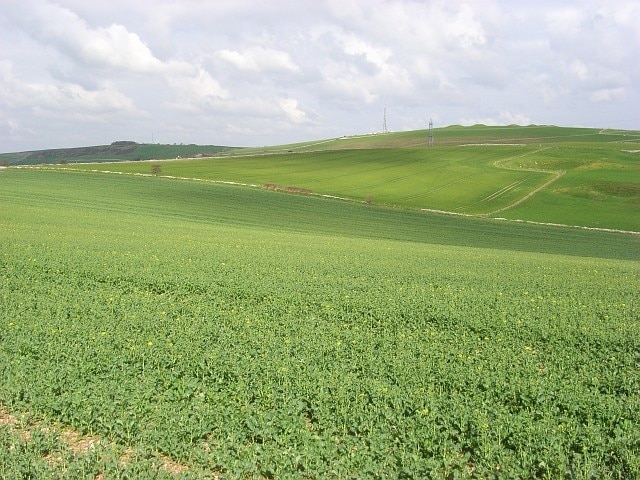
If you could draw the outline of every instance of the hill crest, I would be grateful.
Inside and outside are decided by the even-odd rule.
[[[85,146],[6,153],[0,154],[0,165],[5,166],[66,163],[143,160],[212,157],[220,155],[311,152],[315,151],[352,149],[383,148],[428,147],[428,133],[426,129],[394,132],[361,134],[289,144],[260,147],[239,147],[212,145],[180,144],[142,144],[131,141],[115,141],[108,145]],[[470,126],[451,125],[434,129],[434,146],[505,145],[558,142],[640,142],[640,130],[633,131],[578,127],[561,127],[550,125],[534,125],[520,126],[516,125],[496,126],[478,124]]]

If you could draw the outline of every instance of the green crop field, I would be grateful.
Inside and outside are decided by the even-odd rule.
[[[0,478],[279,478],[636,478],[640,476],[640,304],[640,239],[638,235],[454,216],[250,188],[157,177],[9,168],[0,171]],[[576,189],[589,181],[593,192],[627,198],[624,175],[589,180],[590,169],[580,169],[571,184],[569,169],[547,151],[541,170],[565,170],[559,189]],[[510,156],[500,166],[510,183],[530,174],[542,182],[551,174],[531,171],[530,158]],[[325,185],[338,185],[340,160],[326,154],[335,178],[318,168]],[[375,163],[400,178],[401,165],[392,159]],[[467,157],[456,161],[471,173],[483,177]],[[478,163],[490,163],[490,154],[477,150]],[[205,173],[212,164],[184,162]],[[287,168],[270,165],[264,171],[286,173]],[[301,162],[299,175],[308,174],[309,163]],[[162,162],[162,174],[169,173],[174,164]],[[296,162],[298,157],[281,157],[277,162]],[[350,152],[354,166],[364,159]],[[369,186],[382,178],[371,173]],[[257,158],[235,160],[260,163]]]
[[[633,231],[640,231],[640,133],[552,127],[448,127],[435,131],[439,142],[432,148],[425,147],[426,132],[422,131],[343,138],[267,149],[241,149],[233,156],[172,161],[158,163],[136,162],[96,165],[64,165],[59,168],[150,174],[153,164],[159,175],[225,182],[235,182],[326,195],[402,208],[438,210],[460,214],[503,218],[518,220]]]

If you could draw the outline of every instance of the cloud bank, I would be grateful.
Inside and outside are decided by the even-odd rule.
[[[249,0],[220,1],[190,0],[182,2],[163,0],[88,2],[77,0],[4,0],[0,24],[0,152],[106,143],[122,140],[257,146],[380,131],[386,106],[389,130],[422,129],[432,117],[436,127],[451,124],[549,124],[640,129],[640,68],[636,59],[640,48],[640,6],[634,1],[513,2],[505,0],[481,0],[476,2],[395,0],[327,0],[319,2],[280,0],[259,5]]]

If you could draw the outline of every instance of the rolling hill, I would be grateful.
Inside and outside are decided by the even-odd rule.
[[[417,131],[347,137],[264,148],[242,148],[205,158],[166,161],[154,167],[154,173],[162,176],[244,184],[284,191],[330,196],[399,208],[438,211],[458,214],[629,231],[640,231],[640,141],[640,132],[545,126],[471,127],[452,126],[435,130],[435,147],[426,147],[426,131]],[[151,164],[143,162],[121,162],[85,165],[62,165],[57,168],[105,171],[135,174],[151,174]]]
[[[640,478],[640,413],[637,326],[640,311],[637,300],[640,235],[538,225],[449,215],[256,188],[146,175],[105,174],[57,168],[0,169],[0,373],[0,459],[0,478],[504,478],[502,471],[515,478]],[[294,159],[298,154],[260,156],[266,163],[261,175],[278,173],[272,159]],[[472,170],[472,160],[452,159],[455,171]],[[310,156],[290,175],[308,173],[316,154]],[[360,150],[365,156],[403,149]],[[354,155],[352,169],[363,168],[363,157]],[[340,154],[329,172],[345,161],[340,151],[318,155]],[[477,147],[452,147],[463,153]]]
[[[638,140],[629,133],[535,127],[455,127],[438,131],[434,148],[418,144],[426,132],[408,132],[239,151],[231,157],[0,168],[0,446],[0,478],[640,478],[640,383],[638,375],[638,234],[497,220],[493,217],[568,219],[578,224],[637,225]],[[458,215],[424,211],[438,207]]]

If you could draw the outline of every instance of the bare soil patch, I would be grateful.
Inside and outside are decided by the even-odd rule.
[[[270,190],[281,191],[289,193],[294,193],[310,195],[313,194],[313,191],[304,188],[292,186],[282,186],[274,184],[269,183],[263,185],[263,188]]]

